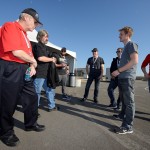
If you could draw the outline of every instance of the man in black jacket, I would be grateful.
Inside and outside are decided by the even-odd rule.
[[[118,84],[118,77],[112,77],[111,75],[111,80],[107,90],[108,91],[108,95],[110,99],[110,105],[108,107],[116,109],[118,109],[119,111],[120,107],[120,98],[118,95],[118,99],[116,104],[114,93],[114,90],[117,88]],[[113,71],[117,70],[119,65],[122,52],[122,48],[118,48],[116,52],[117,53],[117,57],[115,58],[113,58],[113,60],[111,64],[110,71],[110,75]]]

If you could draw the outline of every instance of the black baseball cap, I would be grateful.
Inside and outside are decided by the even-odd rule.
[[[99,50],[97,48],[93,48],[92,52],[95,52]]]
[[[66,52],[66,48],[64,46],[61,50],[61,52]]]
[[[40,25],[44,25],[39,21],[39,14],[36,12],[37,11],[31,8],[28,8],[22,11],[22,13],[25,13],[31,15]]]

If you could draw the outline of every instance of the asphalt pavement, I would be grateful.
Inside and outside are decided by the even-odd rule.
[[[15,121],[15,125],[14,129],[16,134],[20,139],[20,143],[17,147],[11,148],[4,145],[0,140],[0,150],[40,150],[149,150],[150,148],[150,93],[148,93],[147,85],[147,81],[136,80],[135,89],[135,94],[136,112],[134,121],[133,134],[119,135],[115,134],[113,130],[115,126],[120,126],[122,121],[115,120],[112,116],[113,114],[117,114],[118,112],[106,107],[109,105],[109,98],[107,94],[107,89],[109,82],[101,82],[100,84],[99,103],[97,104],[93,103],[94,84],[92,84],[89,94],[88,100],[82,104],[79,100],[83,97],[86,80],[82,80],[81,87],[67,87],[68,94],[72,97],[70,101],[62,100],[61,93],[61,89],[59,86],[56,90],[56,104],[60,109],[56,111],[47,112],[47,106],[48,102],[44,95],[42,95],[41,102],[42,105],[39,110],[40,116],[38,120],[38,124],[43,124],[46,126],[46,130],[42,132],[33,132],[35,131],[28,132],[24,131],[23,117],[22,108],[16,111],[14,115]],[[118,89],[115,92],[116,98],[118,95]]]

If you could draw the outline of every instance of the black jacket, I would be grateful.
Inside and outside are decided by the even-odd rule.
[[[111,73],[116,70],[118,69],[118,57],[114,58],[113,59],[113,60],[111,64],[110,70],[110,74]]]
[[[59,86],[59,78],[57,70],[55,63],[51,62],[50,61],[49,65],[47,77],[47,86],[54,89],[58,86]]]

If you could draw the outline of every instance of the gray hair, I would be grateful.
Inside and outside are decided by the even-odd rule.
[[[24,17],[28,15],[29,17],[29,15],[25,13],[21,13],[19,17],[19,20],[23,19]]]
[[[40,32],[39,30],[36,38],[38,42],[40,41],[43,36],[48,35],[48,32],[45,30],[40,30]]]

